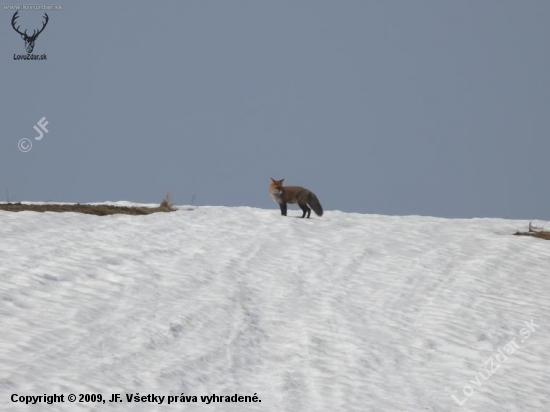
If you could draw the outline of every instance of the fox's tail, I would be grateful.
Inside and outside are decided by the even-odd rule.
[[[318,199],[314,193],[310,191],[308,198],[308,203],[314,211],[316,215],[321,216],[323,215],[323,209]]]

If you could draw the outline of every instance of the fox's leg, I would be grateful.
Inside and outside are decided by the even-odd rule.
[[[287,204],[285,203],[281,203],[279,204],[280,206],[281,214],[282,216],[286,216],[287,214]]]
[[[299,204],[299,205],[303,212],[302,218],[304,218],[306,215],[307,213],[307,218],[311,217],[310,216],[311,210],[307,205],[308,204]]]

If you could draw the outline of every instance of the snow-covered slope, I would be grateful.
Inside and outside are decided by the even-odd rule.
[[[546,411],[550,410],[550,241],[510,235],[527,227],[528,222],[491,219],[453,220],[423,217],[396,217],[328,212],[322,218],[302,219],[280,217],[278,209],[202,207],[195,210],[135,217],[121,215],[101,217],[68,213],[0,212],[0,411],[165,411],[174,410],[197,411]],[[65,403],[27,405],[11,402],[12,396],[64,394]],[[201,395],[257,395],[262,403],[201,403]],[[69,403],[68,394],[101,394],[107,403]],[[165,396],[163,404],[127,401],[126,394]],[[197,397],[197,402],[181,404],[180,394]],[[112,394],[120,394],[122,402],[109,403]],[[179,403],[167,405],[168,396],[176,396]]]

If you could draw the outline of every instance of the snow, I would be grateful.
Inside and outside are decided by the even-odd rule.
[[[550,275],[550,241],[511,235],[526,228],[529,222],[497,219],[456,220],[414,216],[407,217],[367,215],[328,211],[322,218],[298,219],[299,210],[289,211],[290,217],[281,217],[278,209],[267,210],[245,207],[182,207],[177,212],[138,216],[116,215],[102,217],[72,213],[0,212],[0,411],[163,411],[167,410],[266,411],[550,411]],[[199,402],[181,404],[127,403],[126,394],[196,395]],[[11,402],[11,396],[65,394],[65,403],[27,405]],[[257,395],[262,403],[202,403],[200,395]],[[517,347],[502,364],[494,360],[496,370],[486,381],[489,360],[514,339]],[[107,403],[68,403],[67,394],[102,394]],[[120,394],[124,402],[108,403],[114,393]],[[526,327],[531,336],[519,335]]]

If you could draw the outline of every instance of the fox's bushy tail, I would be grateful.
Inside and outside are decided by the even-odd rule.
[[[323,215],[323,209],[318,199],[314,193],[310,191],[308,198],[308,203],[311,207],[315,213],[316,215],[321,216]]]

